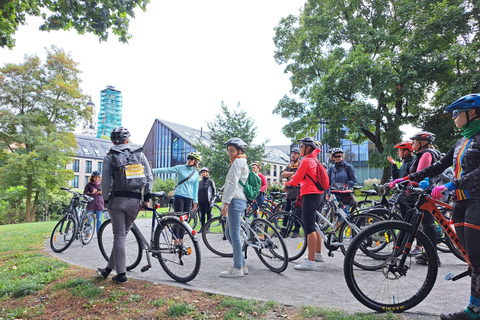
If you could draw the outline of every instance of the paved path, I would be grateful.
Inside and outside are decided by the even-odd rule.
[[[218,257],[209,251],[200,239],[201,247],[201,269],[196,278],[187,284],[182,284],[174,281],[165,273],[158,262],[152,260],[153,267],[145,273],[141,273],[138,267],[131,272],[127,273],[128,277],[185,288],[249,299],[264,300],[273,300],[281,304],[298,306],[309,305],[327,308],[341,309],[350,312],[372,313],[354,298],[346,285],[343,275],[343,256],[341,251],[336,251],[334,257],[325,257],[325,262],[317,264],[319,270],[311,272],[295,271],[294,267],[298,262],[291,262],[287,270],[280,274],[269,271],[256,256],[253,250],[249,249],[248,261],[249,274],[241,278],[227,279],[219,277],[219,273],[232,265],[232,259]],[[402,314],[405,319],[439,319],[438,314],[443,313],[449,313],[458,311],[465,307],[469,299],[470,278],[467,277],[455,282],[444,280],[445,275],[450,272],[458,274],[466,270],[466,265],[449,253],[439,253],[442,263],[435,286],[429,295],[421,304]],[[64,253],[52,253],[47,240],[46,246],[48,251],[53,255],[69,263],[92,269],[99,267],[105,267],[106,262],[101,255],[95,237],[89,245],[82,247],[79,241],[75,241]],[[140,219],[135,222],[142,231],[147,234],[149,219]],[[139,266],[147,264],[145,256]],[[145,235],[148,240],[150,235]],[[297,261],[303,261],[302,257]],[[304,287],[308,282],[308,288]]]

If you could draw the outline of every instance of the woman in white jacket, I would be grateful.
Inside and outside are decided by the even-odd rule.
[[[239,138],[231,138],[225,144],[227,147],[227,151],[230,158],[231,166],[227,174],[222,201],[223,205],[221,213],[223,216],[227,216],[227,220],[225,234],[233,249],[233,266],[221,273],[221,277],[241,277],[248,273],[248,270],[242,252],[242,243],[240,237],[240,227],[241,217],[246,207],[247,201],[245,196],[243,187],[240,185],[239,180],[245,183],[248,177],[249,171],[245,151],[247,146],[245,142]]]

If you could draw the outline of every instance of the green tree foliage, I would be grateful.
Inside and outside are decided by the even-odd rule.
[[[90,118],[93,112],[87,104],[90,98],[82,94],[79,85],[81,81],[78,77],[77,63],[62,50],[52,46],[52,50],[47,50],[47,60],[43,65],[37,56],[26,56],[24,62],[19,64],[6,64],[0,71],[0,149],[6,151],[0,158],[0,187],[21,186],[26,187],[26,222],[32,222],[39,200],[40,195],[48,190],[54,190],[65,185],[66,181],[72,178],[72,171],[64,168],[71,161],[71,157],[76,155],[76,141],[72,133],[79,121]]]
[[[26,24],[26,19],[27,15],[43,17],[44,22],[40,27],[41,31],[64,30],[74,30],[81,34],[88,33],[92,33],[98,36],[101,41],[106,41],[109,35],[110,30],[119,37],[120,42],[127,42],[131,37],[128,30],[130,19],[135,17],[134,9],[138,7],[145,12],[149,0],[118,1],[112,0],[85,1],[67,0],[8,0],[6,1],[0,1],[0,47],[4,47],[13,48],[15,44],[14,35],[20,25]]]
[[[153,184],[152,191],[155,192],[164,191],[167,195],[174,190],[174,188],[176,184],[176,179],[169,178],[165,180],[163,180],[159,178],[155,179]]]
[[[400,126],[406,124],[421,125],[420,117],[426,110],[430,93],[435,92],[434,105],[445,107],[445,101],[451,102],[468,89],[457,91],[450,83],[456,79],[460,82],[470,79],[468,87],[469,92],[478,86],[478,61],[470,69],[467,63],[461,63],[457,71],[457,59],[478,59],[478,44],[465,47],[467,41],[477,42],[476,32],[478,9],[468,1],[454,1],[370,0],[366,1],[350,0],[308,0],[298,16],[291,15],[282,19],[276,29],[274,40],[276,46],[275,59],[280,64],[286,64],[285,72],[291,74],[291,95],[284,95],[273,112],[292,121],[282,129],[288,137],[298,137],[318,128],[320,118],[325,121],[328,132],[322,141],[335,146],[341,138],[347,138],[358,144],[369,139],[381,155],[370,160],[370,165],[385,168],[382,183],[389,175],[389,167],[383,154],[391,151],[391,147],[401,139]],[[460,77],[462,72],[469,72],[464,77]],[[448,91],[450,97],[443,99]]]
[[[193,146],[202,156],[201,167],[208,167],[210,170],[210,176],[218,188],[224,185],[230,162],[224,143],[229,139],[235,137],[241,138],[248,146],[246,152],[248,163],[256,162],[260,162],[265,155],[265,142],[255,146],[251,145],[253,140],[257,134],[257,129],[254,125],[254,120],[247,116],[246,112],[240,109],[240,104],[238,103],[234,111],[230,111],[222,100],[221,109],[221,114],[216,115],[216,119],[212,122],[208,123],[212,145],[207,146],[200,142]]]

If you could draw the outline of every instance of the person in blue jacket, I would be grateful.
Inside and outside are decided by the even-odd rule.
[[[354,167],[346,162],[344,159],[344,151],[340,148],[331,148],[331,156],[334,160],[334,164],[329,167],[327,172],[330,180],[330,188],[337,190],[351,190],[354,185],[358,183],[358,181]],[[338,200],[342,202],[347,205],[356,205],[356,201],[354,197],[348,194],[343,195],[337,195]],[[329,197],[327,194],[327,201]]]

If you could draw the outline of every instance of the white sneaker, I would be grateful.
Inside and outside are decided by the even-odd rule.
[[[222,272],[221,272],[220,276],[223,277],[229,278],[242,277],[244,276],[244,273],[243,268],[238,268],[230,267],[230,268]]]
[[[244,276],[245,274],[246,276],[249,272],[247,265],[245,264],[242,268]]]
[[[314,261],[311,261],[307,259],[302,263],[300,264],[295,266],[294,269],[296,270],[309,271],[313,271],[317,270],[317,269],[316,265]]]
[[[316,252],[315,255],[314,261],[317,262],[324,262],[324,258],[322,254],[323,253],[320,253]]]

